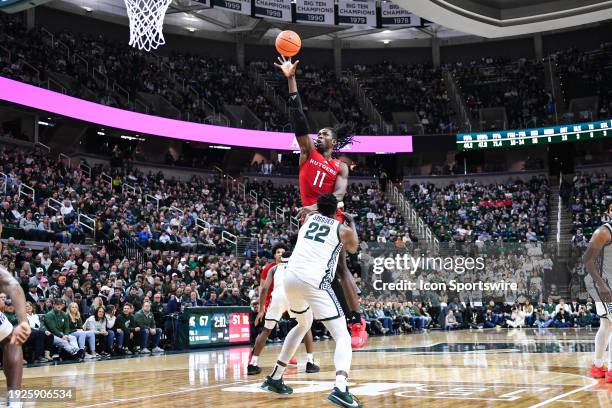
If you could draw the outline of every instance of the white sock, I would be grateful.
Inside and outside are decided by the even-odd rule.
[[[595,337],[595,343],[594,364],[596,367],[600,367],[603,365],[606,346],[607,346],[610,336],[610,328],[612,324],[607,318],[602,318],[600,321],[600,326]]]
[[[258,364],[258,356],[252,355],[251,362],[250,360],[250,365],[257,366]]]
[[[336,377],[335,386],[342,392],[346,392],[347,386],[347,377],[346,377],[343,375],[336,375]]]
[[[352,357],[351,338],[348,331],[345,319],[341,318],[325,321],[324,324],[331,334],[336,343],[334,355],[334,363],[336,372],[341,371],[349,375]]]
[[[281,366],[277,363],[275,366],[271,375],[271,378],[275,380],[281,379],[286,369],[286,367]]]
[[[307,362],[310,363],[314,363],[314,357],[312,353],[307,353]]]
[[[12,401],[7,404],[7,407],[10,408],[22,408],[24,404],[21,402]]]

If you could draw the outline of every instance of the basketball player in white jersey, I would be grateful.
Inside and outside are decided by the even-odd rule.
[[[317,200],[318,213],[310,214],[299,231],[297,242],[285,272],[284,285],[291,315],[295,317],[298,324],[286,336],[279,358],[270,376],[268,376],[260,388],[282,394],[290,394],[294,391],[284,383],[282,378],[290,357],[294,355],[304,335],[310,328],[314,319],[322,321],[336,342],[334,361],[336,372],[335,387],[328,397],[328,400],[342,407],[361,408],[361,404],[348,390],[348,376],[352,357],[351,340],[341,306],[331,287],[340,251],[343,247],[350,253],[356,253],[358,241],[354,222],[350,216],[345,215],[348,226],[343,225],[335,219],[337,200],[333,194],[329,193],[320,196]]]
[[[25,310],[25,296],[23,291],[19,284],[5,267],[0,264],[0,291],[6,294],[12,301],[19,324],[13,328],[13,327],[4,314],[0,311],[0,347],[2,348],[3,356],[2,366],[6,377],[7,387],[8,390],[18,390],[22,388],[23,361],[23,355],[22,346],[28,338],[31,332],[30,326],[28,322]],[[15,408],[24,406],[22,402],[9,400],[6,406]],[[2,251],[2,244],[0,241],[0,254]],[[2,226],[0,223],[0,234],[2,230]]]
[[[597,313],[600,317],[600,326],[595,338],[595,352],[593,364],[590,370],[591,378],[605,378],[606,382],[612,383],[612,347],[610,347],[608,359],[608,370],[604,365],[604,356],[606,347],[610,342],[612,334],[612,225],[608,222],[597,229],[592,236],[584,255],[584,262],[587,273],[585,281],[588,292],[595,302]],[[608,208],[608,214],[612,217],[612,203]]]
[[[260,292],[259,301],[259,312],[255,320],[255,327],[263,320],[265,321],[265,328],[272,331],[285,312],[289,312],[290,316],[293,318],[284,289],[284,279],[290,254],[285,254],[286,258],[282,258],[280,263],[272,267],[268,273]],[[320,371],[319,366],[314,363],[314,357],[312,353],[312,340],[309,345],[305,340],[307,351],[307,356],[306,373],[316,373]],[[274,287],[268,309],[264,309],[267,295],[271,286]],[[255,354],[256,351],[261,352],[261,350],[257,350],[252,353]]]

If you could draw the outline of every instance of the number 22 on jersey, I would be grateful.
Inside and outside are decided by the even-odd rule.
[[[303,238],[311,240],[318,242],[323,243],[325,242],[324,238],[328,235],[330,231],[330,227],[327,225],[322,225],[315,222],[312,222],[309,226]]]

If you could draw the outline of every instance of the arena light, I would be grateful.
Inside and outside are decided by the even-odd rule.
[[[385,45],[390,43],[392,41],[387,39],[386,40],[382,40],[382,41]]]
[[[218,145],[211,145],[210,148],[224,150],[231,150],[231,148],[230,146]]]
[[[125,135],[121,135],[120,138],[123,139],[133,141],[135,140],[140,141],[146,141],[146,139],[141,137],[137,137],[140,135],[133,136]]]
[[[196,30],[196,28],[190,27],[186,27],[186,30],[191,33],[194,33]]]
[[[42,121],[38,121],[38,124],[44,126],[52,126],[52,124],[48,122]]]
[[[98,130],[97,135],[104,136],[106,135],[105,132],[99,131]]]
[[[93,8],[92,8],[88,6],[83,6],[82,8],[87,12],[89,12],[87,13],[93,12]]]

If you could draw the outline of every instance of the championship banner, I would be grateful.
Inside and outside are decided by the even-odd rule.
[[[334,0],[296,0],[296,22],[300,22],[314,24],[319,24],[334,25]]]
[[[265,18],[267,18],[289,22],[293,21],[292,20],[291,11],[291,0],[255,0],[255,16]]]
[[[390,2],[381,2],[381,22],[382,26],[387,26],[391,25],[396,26],[421,26],[422,24],[421,18],[413,14]]]
[[[338,7],[339,25],[366,25],[376,27],[376,0],[339,0]]]
[[[213,4],[215,8],[221,8],[233,12],[246,15],[251,15],[251,0],[212,0]]]

